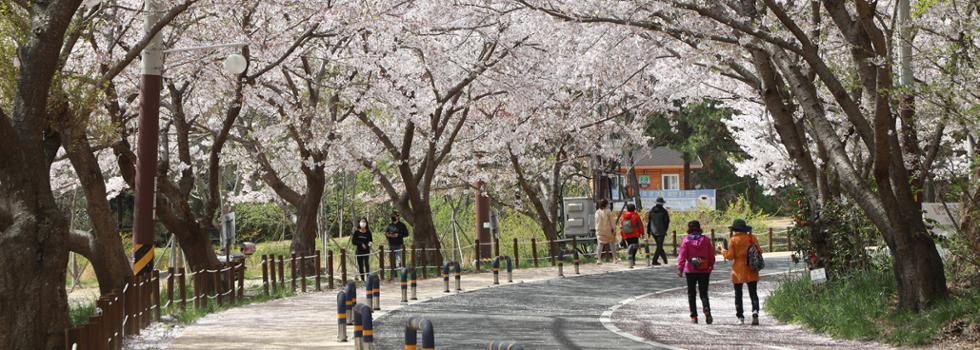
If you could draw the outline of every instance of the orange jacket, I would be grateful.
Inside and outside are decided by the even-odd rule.
[[[729,249],[722,249],[722,255],[727,260],[733,260],[732,269],[732,283],[739,284],[758,281],[759,277],[758,273],[753,271],[749,265],[747,259],[749,246],[758,245],[758,241],[756,237],[750,233],[745,233],[737,232],[729,239]],[[761,253],[761,246],[758,248]]]
[[[620,231],[621,237],[625,240],[631,238],[638,238],[643,236],[644,232],[644,226],[641,217],[638,213],[634,212],[626,211],[622,216],[620,223]],[[632,233],[626,233],[621,230],[622,226],[622,222],[628,221],[626,220],[631,220],[634,228]]]

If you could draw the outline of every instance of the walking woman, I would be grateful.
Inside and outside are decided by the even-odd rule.
[[[620,232],[623,242],[628,249],[630,261],[635,261],[635,256],[639,246],[639,238],[644,235],[644,229],[642,220],[640,214],[636,213],[636,206],[632,203],[626,204],[626,211],[622,216],[622,220],[620,224]]]
[[[370,248],[372,244],[372,234],[368,225],[368,221],[365,217],[361,217],[359,221],[358,228],[352,233],[351,240],[355,247],[355,252],[357,268],[362,281],[366,281],[366,277],[370,270]]]
[[[686,277],[691,323],[698,323],[698,317],[696,301],[696,295],[700,294],[706,324],[712,324],[713,320],[710,310],[708,291],[708,285],[715,262],[715,251],[709,238],[704,236],[698,220],[688,222],[688,235],[684,238],[679,250],[677,264],[679,277]]]
[[[758,325],[759,301],[757,293],[757,284],[759,280],[758,272],[752,270],[748,260],[750,248],[754,247],[760,255],[762,251],[757,239],[752,233],[752,227],[747,225],[743,219],[736,219],[730,228],[733,234],[728,243],[728,247],[722,249],[722,254],[725,259],[733,261],[731,273],[735,294],[736,315],[740,324],[744,324],[744,319],[742,298],[743,284],[747,284],[752,306],[752,325]]]
[[[618,256],[612,252],[617,251],[614,223],[611,210],[609,208],[609,203],[607,199],[601,199],[598,204],[598,207],[595,213],[595,226],[597,242],[597,255],[596,263],[600,265],[603,260],[609,261],[610,256],[617,257],[618,261]]]

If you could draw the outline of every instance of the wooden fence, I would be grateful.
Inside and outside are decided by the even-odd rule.
[[[221,307],[226,303],[232,304],[244,297],[244,289],[245,266],[243,263],[217,270],[202,270],[186,274],[185,269],[168,269],[166,278],[167,302],[161,306],[160,270],[153,270],[149,275],[130,276],[123,287],[101,297],[96,303],[96,312],[86,323],[65,330],[65,346],[66,350],[95,349],[122,349],[124,337],[138,334],[152,323],[160,320],[161,310],[170,306],[172,310],[186,310],[189,301],[197,309],[207,308],[210,303]],[[188,298],[188,286],[192,294]],[[179,308],[173,307],[175,302],[179,304]]]

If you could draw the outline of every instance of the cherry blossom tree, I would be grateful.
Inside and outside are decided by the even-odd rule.
[[[51,83],[56,71],[66,31],[80,4],[80,0],[67,1],[17,2],[11,5],[5,4],[6,9],[21,16],[31,29],[18,39],[17,57],[19,64],[19,72],[9,115],[0,109],[0,166],[0,190],[4,194],[0,199],[0,241],[7,252],[0,256],[0,302],[5,314],[0,321],[0,343],[5,348],[55,349],[62,346],[63,329],[68,326],[67,304],[64,279],[67,262],[67,222],[56,204],[48,177],[50,164],[57,148],[45,135],[50,133],[50,121],[47,111]]]
[[[734,95],[754,100],[764,106],[781,143],[793,163],[795,178],[815,208],[811,215],[816,220],[810,236],[819,256],[824,256],[829,244],[819,228],[819,206],[833,197],[835,187],[864,211],[883,235],[893,255],[901,307],[918,311],[947,294],[942,264],[921,217],[921,204],[917,194],[935,159],[935,139],[941,137],[941,128],[923,137],[919,126],[935,122],[926,114],[916,112],[909,99],[922,99],[923,95],[895,93],[902,89],[893,80],[897,56],[889,44],[902,32],[875,18],[890,18],[894,3],[857,1],[852,4],[836,1],[800,3],[767,1],[653,1],[602,6],[595,2],[517,1],[523,5],[569,21],[610,23],[647,30],[655,40],[662,40],[667,53],[680,48],[701,52],[692,58],[678,58],[689,63],[717,67],[715,73],[742,84]],[[853,89],[844,84],[850,76],[860,83]]]
[[[485,14],[481,9],[438,1],[416,1],[412,2],[393,2],[384,9],[381,20],[366,24],[361,35],[353,38],[351,56],[339,61],[357,72],[366,90],[343,96],[345,100],[354,102],[354,114],[360,126],[349,136],[348,153],[358,162],[371,171],[397,208],[414,228],[414,242],[419,247],[436,248],[440,246],[433,222],[430,197],[444,167],[456,152],[466,152],[456,148],[460,135],[467,129],[474,114],[473,104],[503,92],[495,86],[488,76],[511,60],[517,51],[524,49],[527,34],[510,30],[510,23]]]

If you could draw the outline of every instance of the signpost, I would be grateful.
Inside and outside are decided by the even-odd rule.
[[[814,285],[818,285],[823,284],[827,280],[826,276],[826,272],[825,268],[819,268],[817,269],[810,270],[810,277],[811,281]]]
[[[225,251],[226,257],[226,263],[231,261],[230,257],[231,249],[235,242],[235,215],[234,211],[229,213],[225,214],[222,222],[223,226],[221,237],[224,244]]]

